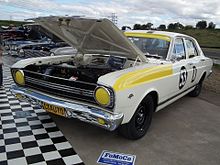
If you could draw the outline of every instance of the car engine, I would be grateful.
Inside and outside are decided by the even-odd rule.
[[[54,64],[30,65],[25,68],[25,70],[35,72],[49,76],[58,77],[58,78],[67,79],[73,81],[80,81],[87,82],[96,83],[99,77],[108,73],[118,70],[122,69],[126,61],[126,58],[117,57],[113,56],[108,56],[110,57],[100,57],[92,58],[90,62],[87,64],[81,65],[77,65],[72,61],[58,64]]]

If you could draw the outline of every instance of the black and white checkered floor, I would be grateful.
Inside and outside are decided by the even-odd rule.
[[[4,89],[0,89],[0,165],[24,165],[28,164],[41,165],[60,165],[65,164],[70,165],[74,164],[80,165],[84,164],[62,133],[57,127],[47,112],[37,106],[33,106],[25,102],[20,102],[10,93],[9,88],[13,82],[11,78],[10,73],[9,67],[4,67]]]

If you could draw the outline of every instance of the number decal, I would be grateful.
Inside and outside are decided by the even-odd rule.
[[[193,67],[192,78],[191,82],[194,82],[196,78],[197,70],[197,69],[194,65]]]
[[[182,65],[180,72],[179,85],[179,89],[182,89],[186,83],[188,74],[186,68],[183,66]]]

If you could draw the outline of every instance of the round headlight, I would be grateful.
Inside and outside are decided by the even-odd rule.
[[[98,87],[95,92],[95,98],[96,102],[103,106],[107,106],[110,105],[111,101],[111,99],[110,92],[104,87]]]
[[[21,85],[25,85],[25,83],[24,74],[22,70],[19,70],[15,72],[14,77],[15,80],[17,84]]]

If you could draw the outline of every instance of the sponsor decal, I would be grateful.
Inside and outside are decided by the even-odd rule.
[[[194,82],[196,78],[197,72],[197,70],[195,66],[193,66],[192,78],[191,82]]]
[[[131,155],[122,153],[118,153],[110,151],[103,151],[98,160],[97,163],[101,164],[112,165],[134,165],[136,157],[135,155]]]

